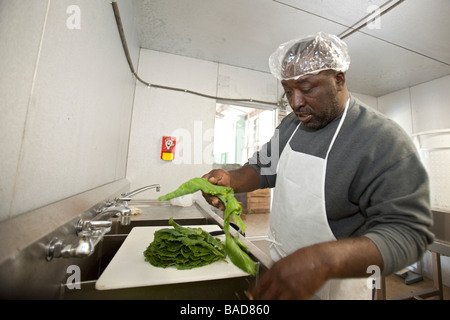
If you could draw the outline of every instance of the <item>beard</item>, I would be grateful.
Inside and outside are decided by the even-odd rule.
[[[313,109],[308,107],[301,111],[296,115],[308,113],[312,116],[310,120],[303,122],[303,125],[308,128],[315,130],[319,130],[327,125],[341,114],[344,108],[339,105],[336,95],[327,101],[329,102],[320,109],[324,112],[319,112]]]

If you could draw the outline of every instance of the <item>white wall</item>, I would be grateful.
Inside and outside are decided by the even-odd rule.
[[[420,150],[422,158],[430,176],[431,194],[431,201],[433,209],[446,212],[450,210],[450,170],[448,164],[450,161],[450,154],[448,149],[435,149],[442,147],[450,148],[450,131],[446,133],[441,132],[444,130],[450,130],[450,108],[448,108],[448,102],[450,98],[450,76],[446,76],[435,80],[412,87],[397,91],[387,95],[378,98],[378,109],[400,124],[413,139]],[[430,135],[428,133],[437,131],[437,133]]]
[[[350,94],[354,97],[358,99],[362,102],[376,110],[378,110],[377,98],[372,96],[362,94],[351,92]]]
[[[174,190],[182,183],[194,177],[201,176],[212,169],[212,159],[216,100],[201,97],[185,93],[149,87],[137,82],[133,114],[127,170],[127,177],[130,181],[132,189],[155,183],[161,184],[161,194]],[[138,74],[143,80],[150,83],[190,90],[210,95],[231,98],[249,98],[267,101],[277,101],[277,81],[269,74],[196,59],[149,50],[141,49]],[[175,160],[171,162],[160,159],[162,136],[177,136]],[[159,195],[151,191],[135,196],[139,198],[155,198]]]
[[[450,76],[446,76],[411,88],[411,103],[413,127],[414,133],[439,129],[450,129],[450,110],[449,106],[450,96]]]
[[[127,171],[126,177],[131,183],[131,189],[136,189],[149,184],[157,183],[161,184],[161,194],[171,191],[190,178],[201,175],[209,170],[210,166],[203,158],[201,153],[204,146],[208,145],[213,142],[203,140],[203,136],[207,130],[213,130],[215,114],[215,100],[203,98],[185,93],[147,87],[141,83],[137,83],[136,88],[129,147]],[[138,72],[140,77],[150,83],[196,91],[211,95],[216,95],[217,73],[217,64],[210,62],[141,49]],[[183,137],[177,136],[175,161],[167,161],[160,159],[161,152],[162,136],[174,136],[177,130]],[[157,198],[149,191],[136,196],[136,198]]]
[[[400,124],[410,135],[437,130],[450,129],[450,110],[449,106],[450,96],[450,76],[446,76],[435,80],[412,87],[397,91],[384,96],[378,97],[378,109]],[[445,177],[450,175],[449,168],[450,158],[448,158],[448,151],[444,151],[439,161],[442,165],[440,169],[436,171],[434,167],[433,168],[427,167],[430,174],[432,203],[435,195],[442,195],[442,191],[450,189],[448,181]],[[429,144],[434,148],[438,142],[442,146],[450,147],[450,135],[445,135],[425,137],[422,141]],[[443,284],[450,286],[450,257],[441,256]],[[424,275],[432,278],[431,254],[427,253],[423,260],[423,269]],[[448,200],[440,198],[441,206],[443,201],[448,204]],[[432,186],[438,186],[440,190],[434,190]],[[445,181],[441,181],[443,177]]]
[[[378,97],[378,109],[400,124],[409,134],[416,134],[420,132],[442,129],[450,129],[450,110],[449,106],[450,96],[450,76],[446,76],[432,81],[398,91],[392,93],[384,96]]]
[[[390,118],[397,122],[410,136],[413,134],[412,119],[411,105],[410,96],[410,88],[405,89],[383,96],[377,98],[379,111],[385,114]]]
[[[274,102],[278,101],[278,82],[271,74],[222,64],[219,64],[218,75],[218,80],[217,95],[220,97],[239,99],[255,99],[263,101]]]
[[[0,2],[0,72],[2,76],[0,83],[0,164],[0,221],[96,187],[125,177],[128,136],[134,90],[134,81],[124,55],[111,4],[107,1],[77,0],[40,1],[17,0]],[[136,62],[139,47],[135,30],[131,1],[120,1],[119,5],[131,53]],[[69,6],[75,4],[80,8],[79,29],[69,29],[66,22],[76,22],[73,11],[66,12]]]

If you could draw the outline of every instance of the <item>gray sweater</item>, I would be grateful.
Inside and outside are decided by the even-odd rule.
[[[420,259],[427,247],[433,240],[433,235],[428,229],[432,224],[432,216],[429,200],[429,185],[428,176],[410,138],[396,123],[351,97],[347,116],[329,155],[325,185],[326,206],[329,225],[337,239],[364,235],[372,240],[380,251],[384,261],[383,275],[388,275],[405,267]],[[264,145],[261,150],[253,155],[247,164],[255,168],[260,175],[260,188],[276,187],[276,164],[288,140],[298,125],[300,120],[292,113],[283,119],[270,142]],[[314,130],[300,126],[290,143],[292,150],[325,158],[327,150],[340,119],[340,116],[322,129]],[[278,153],[275,148],[273,157],[271,145],[275,147],[278,141]]]

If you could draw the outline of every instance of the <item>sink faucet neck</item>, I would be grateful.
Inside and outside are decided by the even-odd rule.
[[[153,184],[135,190],[128,193],[124,193],[117,199],[115,200],[120,201],[130,201],[133,196],[150,189],[154,189],[153,188],[158,192],[160,191],[160,185],[158,184]]]

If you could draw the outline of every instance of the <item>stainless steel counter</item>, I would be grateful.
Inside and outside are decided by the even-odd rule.
[[[64,238],[68,242],[77,240],[75,226],[80,218],[91,218],[96,209],[106,199],[112,199],[126,190],[127,183],[120,182],[70,198],[0,224],[2,247],[0,251],[0,299],[84,299],[88,298],[97,299],[120,298],[123,292],[109,292],[109,295],[101,295],[93,289],[95,282],[133,227],[146,226],[166,226],[170,217],[182,225],[216,224],[223,228],[223,219],[212,211],[210,205],[198,201],[189,207],[179,207],[153,200],[129,201],[130,205],[142,210],[140,214],[132,216],[130,226],[123,226],[114,217],[112,229],[99,244],[92,255],[84,258],[58,258],[46,261],[47,245],[53,237]],[[238,281],[180,285],[179,289],[184,288],[189,292],[198,292],[198,296],[213,296],[217,299],[221,299],[220,290],[211,290],[213,284],[223,289],[223,298],[232,299],[235,285],[240,294],[234,294],[235,298],[242,298],[242,292],[252,279],[248,277]],[[173,298],[174,287],[160,287],[131,291],[126,293],[143,299]],[[268,256],[251,242],[243,237],[243,241],[249,249],[249,255],[260,264],[260,271],[263,272],[269,268],[273,261]],[[73,275],[73,266],[81,272],[78,279],[82,284],[81,289],[68,290],[67,284]],[[235,235],[237,231],[231,230]],[[164,293],[165,297],[158,295]]]

